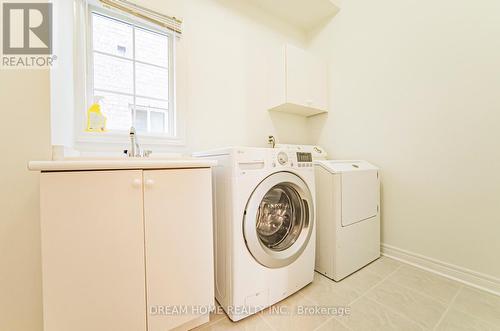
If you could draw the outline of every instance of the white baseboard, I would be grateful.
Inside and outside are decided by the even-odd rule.
[[[383,243],[381,246],[382,255],[386,256],[425,270],[465,284],[500,296],[500,279],[495,277],[444,262],[428,257],[392,246]]]

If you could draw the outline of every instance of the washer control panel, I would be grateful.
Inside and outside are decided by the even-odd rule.
[[[297,162],[298,167],[312,167],[313,165],[312,153],[308,152],[296,152]]]
[[[279,152],[277,156],[277,160],[280,165],[283,166],[287,164],[289,160],[288,154],[287,153],[282,151],[283,152]]]
[[[313,162],[312,153],[308,152],[297,151],[287,150],[278,150],[273,153],[273,161],[272,163],[273,167],[285,167],[300,168],[304,168],[313,167]]]
[[[269,148],[242,148],[240,149],[235,149],[235,163],[234,167],[239,170],[241,174],[251,173],[255,171],[261,171],[265,169],[273,169],[276,171],[285,171],[288,169],[293,169],[314,172],[313,161],[314,153],[298,149],[285,148],[277,148],[273,149]]]

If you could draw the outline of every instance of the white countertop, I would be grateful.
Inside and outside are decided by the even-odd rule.
[[[94,159],[83,158],[79,159],[69,159],[53,161],[30,161],[27,168],[32,171],[52,172],[63,171],[76,171],[99,170],[114,170],[147,169],[171,169],[194,168],[208,168],[216,165],[218,161],[195,158],[150,159],[148,158],[114,158],[102,159],[96,158]]]

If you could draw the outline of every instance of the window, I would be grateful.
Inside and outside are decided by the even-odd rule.
[[[109,134],[128,132],[131,126],[144,135],[170,137],[176,137],[174,98],[173,41],[174,35],[166,31],[142,23],[128,17],[99,9],[90,10],[90,30],[88,62],[88,105],[99,102],[103,113],[107,117],[106,126]]]

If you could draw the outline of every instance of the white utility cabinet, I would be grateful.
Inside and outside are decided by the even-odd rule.
[[[273,77],[269,78],[273,86],[269,87],[270,110],[291,113],[306,116],[310,116],[322,113],[328,112],[328,77],[327,66],[324,62],[307,51],[291,45],[286,45],[280,60],[276,60],[274,64],[275,68],[271,68]]]
[[[100,330],[141,331],[187,330],[208,321],[208,312],[203,309],[214,305],[211,167],[198,168],[53,171],[41,173],[41,222],[42,244],[44,331],[77,331]],[[187,307],[188,311],[171,315],[166,307]]]

